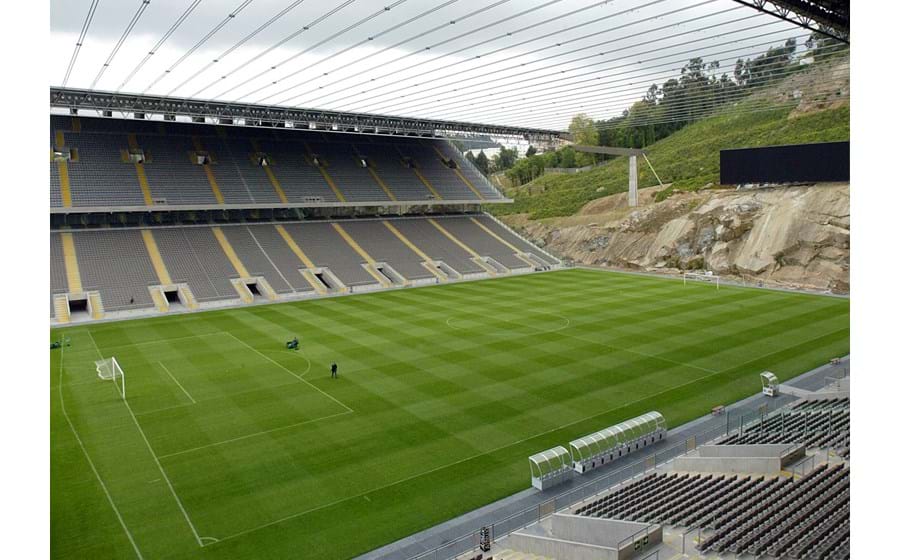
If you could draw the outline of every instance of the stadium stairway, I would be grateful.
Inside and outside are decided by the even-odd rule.
[[[80,293],[83,291],[81,277],[77,257],[73,236],[71,232],[62,232],[60,238],[62,243],[65,268],[69,293]]]
[[[392,191],[379,175],[374,167],[373,162],[369,161],[366,169],[372,178],[384,192],[388,196],[390,200],[395,202],[398,200]],[[363,158],[355,144],[351,144],[352,149],[357,158],[361,160]]]
[[[499,242],[514,252],[515,257],[523,262],[534,270],[541,268],[541,264],[527,254],[522,252],[516,247],[488,228],[476,219],[473,217],[469,217],[470,221]]]
[[[142,237],[151,260],[154,269],[161,285],[167,286],[172,284],[172,280],[151,230],[147,229],[141,230]]]
[[[143,163],[135,162],[133,163],[143,197],[146,206],[153,206],[153,199],[149,183],[146,174]],[[137,140],[136,135],[132,133],[127,136],[129,149],[138,150],[140,149]]]
[[[257,279],[252,278],[229,241],[221,227],[215,226],[212,231],[229,261],[239,275],[239,278],[231,279],[232,284],[244,303],[253,303],[254,297],[246,282]]]
[[[383,287],[391,287],[397,285],[403,285],[408,284],[403,278],[399,284],[393,282],[378,269],[378,265],[375,261],[352,237],[339,223],[332,223],[332,226],[344,240],[360,257],[364,259],[365,263],[364,267],[369,274]]]
[[[472,261],[480,267],[489,275],[493,276],[499,273],[509,272],[507,268],[506,270],[499,269],[497,264],[493,264],[489,262],[470,247],[464,243],[436,221],[436,220],[429,218],[428,221],[430,223],[447,238],[470,255]]]
[[[60,294],[53,297],[54,313],[55,320],[59,323],[68,323],[70,320],[70,313],[68,299],[65,294]]]
[[[384,226],[390,231],[422,260],[422,265],[440,281],[445,282],[449,280],[449,275],[445,272],[425,253],[417,246],[410,241],[404,234],[397,229],[394,225],[387,221],[383,221]]]
[[[457,165],[451,168],[456,175],[472,192],[479,200],[484,200],[484,196],[482,194],[463,174]],[[444,154],[440,149],[436,143],[432,143],[432,148],[441,160],[442,164],[446,164],[444,163],[453,160]]]
[[[63,207],[68,208],[72,206],[72,202],[71,187],[68,170],[68,163],[64,158],[56,161],[60,185],[60,193]],[[55,147],[60,150],[65,149],[65,139],[63,130],[55,130]]]
[[[277,224],[275,228],[295,255],[298,257],[306,268],[300,271],[302,276],[318,295],[324,295],[328,293],[328,288],[322,282],[312,271],[316,269],[315,265],[302,249],[299,246],[282,224]]]
[[[269,164],[261,167],[262,168],[281,202],[287,204],[289,201],[282,187],[280,182],[275,175]],[[254,151],[254,157],[264,152],[260,148],[258,141],[255,139],[250,139],[251,145]]]
[[[91,318],[94,320],[102,319],[105,315],[103,304],[99,292],[89,292],[88,296]]]
[[[325,167],[327,166],[322,162],[316,164],[314,160],[315,156],[309,143],[304,141],[304,145],[306,150],[306,159],[307,163],[317,169],[334,194],[340,202],[346,202],[346,198],[333,179]]]
[[[168,312],[170,308],[168,301],[164,294],[162,286],[151,286],[149,289],[153,302],[157,310],[162,313]]]
[[[419,180],[427,189],[436,200],[440,200],[444,198],[441,195],[431,182],[425,177],[413,159],[402,152],[399,147],[396,147],[397,151],[401,158],[404,158],[410,162],[410,168]]]
[[[201,166],[206,174],[206,177],[216,201],[220,204],[224,204],[225,201],[222,193],[212,168],[212,163],[211,162]],[[193,136],[192,141],[196,152],[206,152],[201,139],[197,136]],[[196,157],[196,154],[190,154],[191,157]]]

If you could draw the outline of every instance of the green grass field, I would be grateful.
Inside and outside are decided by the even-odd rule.
[[[62,558],[203,558],[350,558],[529,486],[528,455],[656,408],[675,426],[759,390],[758,372],[769,369],[786,379],[849,352],[849,300],[703,284],[599,271],[565,271],[416,289],[53,330],[50,337],[70,336],[71,346],[51,351],[51,555]],[[114,355],[126,372],[128,402],[117,397],[113,383],[97,379],[93,361]],[[284,342],[296,334],[301,338],[301,352],[285,351]],[[338,362],[340,379],[330,380],[330,362]]]

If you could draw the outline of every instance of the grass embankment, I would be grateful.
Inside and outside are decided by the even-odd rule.
[[[663,182],[672,184],[671,189],[694,190],[710,183],[717,184],[719,176],[719,150],[748,147],[848,140],[850,135],[850,106],[845,106],[794,116],[789,108],[764,112],[723,114],[694,123],[647,148],[648,158]],[[505,194],[516,201],[512,204],[491,206],[490,211],[496,215],[527,213],[534,219],[572,215],[588,202],[601,197],[626,191],[628,179],[627,158],[618,158],[601,168],[575,175],[545,175],[524,186],[505,189]],[[639,160],[639,188],[658,184],[646,163]]]

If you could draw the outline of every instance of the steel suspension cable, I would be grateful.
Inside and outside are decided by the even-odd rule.
[[[204,44],[224,27],[236,18],[238,14],[254,1],[252,0],[243,0],[240,4],[202,38],[186,52],[173,64],[165,70],[146,87],[142,93],[146,93],[167,76]]]
[[[747,103],[738,103],[738,107],[730,109],[726,107],[715,107],[702,114],[698,111],[692,114],[685,111],[674,115],[663,116],[653,119],[637,121],[628,121],[624,120],[613,122],[606,122],[598,117],[594,119],[598,130],[607,130],[623,128],[635,128],[644,126],[677,122],[688,122],[719,115],[726,116],[772,111],[796,106],[801,103],[802,99],[786,101],[782,103],[773,103],[768,100],[751,100]],[[572,113],[566,113],[559,116],[549,116],[529,121],[529,126],[538,126],[542,123],[557,123]],[[819,93],[831,91],[826,88],[817,88],[814,92]],[[843,99],[850,99],[849,95],[840,97]],[[544,126],[557,126],[553,124]]]
[[[219,63],[230,54],[239,48],[261,32],[292,11],[307,0],[294,0],[294,1],[261,25],[242,38],[235,44],[230,47],[214,58],[202,68],[189,76],[178,85],[171,89],[166,95],[170,95],[203,73],[214,65]]]
[[[94,89],[106,70],[111,64],[116,55],[150,3],[150,0],[141,0],[139,7],[116,44],[101,67],[90,86],[89,89]]]
[[[517,99],[523,101],[538,97],[555,96],[559,99],[560,95],[573,91],[583,93],[601,93],[607,91],[622,91],[622,86],[609,86],[616,83],[627,82],[628,86],[640,84],[652,85],[658,81],[664,84],[667,78],[679,78],[685,61],[674,67],[667,63],[655,67],[666,66],[664,70],[611,80],[606,78],[624,76],[641,70],[645,70],[650,67],[637,68],[615,74],[608,74],[602,77],[596,76],[589,79],[569,83],[564,86],[575,86],[568,89],[560,89],[555,85],[526,92],[533,97]],[[486,103],[480,103],[476,112],[503,103],[509,103],[522,96],[521,87],[508,95],[488,95]],[[449,110],[451,115],[472,105],[471,100],[463,100],[444,103],[439,98],[436,103],[441,103],[440,109]],[[745,55],[714,59],[721,65],[723,62],[741,60]],[[755,69],[766,68],[780,63],[772,62],[766,64],[754,66]],[[847,50],[842,44],[839,51],[831,54],[838,54]],[[756,51],[748,55],[766,54],[766,51]],[[650,78],[643,81],[633,81],[638,78]],[[592,88],[585,84],[595,84],[598,88]],[[602,85],[598,85],[597,80],[603,80]],[[675,72],[675,75],[669,76],[668,72]],[[555,84],[558,82],[549,82]]]
[[[592,83],[603,77],[597,76],[598,70],[593,70],[585,73],[570,75],[564,78],[553,77],[547,81],[536,82],[529,80],[522,82],[514,82],[508,86],[500,86],[490,89],[491,93],[480,98],[495,98],[497,93],[517,92],[512,96],[519,94],[522,90],[540,86],[551,85],[543,90],[554,90],[555,86],[567,81],[587,76],[591,78],[565,85]],[[621,76],[645,69],[656,68],[678,64],[677,70],[697,55],[697,51],[690,50],[650,60],[656,60],[685,54],[689,55],[687,59],[647,66],[642,64],[640,68],[634,68],[634,63],[628,63],[608,68],[607,70],[615,70],[625,68],[632,68],[628,71],[605,75],[611,77]],[[711,53],[702,53],[704,57],[717,56],[738,51],[745,52],[745,49],[763,46],[767,47],[771,45],[770,41],[752,45],[723,50]],[[468,98],[448,103],[448,105],[469,105],[474,101]],[[438,99],[427,103],[418,103],[407,109],[424,106],[433,106],[435,101],[439,102],[447,100]],[[748,55],[763,54],[767,51],[755,51],[747,54]],[[741,55],[733,58],[741,58],[746,55]],[[532,85],[519,85],[523,83]],[[728,44],[734,44],[731,40]],[[456,100],[459,96],[454,95]]]
[[[386,12],[382,9],[371,14],[317,43],[281,61],[275,66],[263,70],[263,71],[239,84],[230,90],[231,91],[249,83],[283,65],[294,60],[339,36]],[[240,96],[235,100],[240,101],[265,89],[280,83],[280,80],[274,80]],[[407,0],[402,0],[394,4],[401,4]]]
[[[607,90],[607,86],[603,86],[598,90],[583,89],[577,93],[569,96],[558,96],[552,99],[552,104],[568,97],[576,97],[575,102],[583,102],[584,96],[589,96],[588,100],[610,102],[606,104],[611,107],[620,107],[622,102],[636,102],[646,93],[648,86],[638,87],[633,89],[616,91],[617,95],[595,96],[595,92]],[[766,65],[758,66],[756,70],[762,70],[769,67],[776,67],[776,71],[769,75],[766,79],[785,77],[803,70],[797,67],[779,68],[780,62],[773,62]],[[490,113],[494,115],[504,114],[505,107],[500,107],[499,111],[495,109],[481,108],[473,112],[464,112],[467,119],[477,119],[476,115],[484,113]],[[693,93],[703,93],[715,90],[721,86],[717,83],[708,83],[708,84],[695,87],[690,91]],[[459,115],[461,110],[452,111],[448,113],[438,111],[436,118],[451,119],[463,118],[453,115]],[[649,81],[644,84],[654,84],[656,81]],[[533,101],[530,97],[521,101]],[[529,109],[533,109],[535,105],[529,104]],[[846,52],[845,48],[840,52]],[[843,73],[849,74],[849,70]]]
[[[725,107],[730,103],[738,103],[751,96],[773,86],[772,82],[762,85],[752,87],[756,89],[744,89],[736,90],[722,96],[705,100],[680,100],[666,106],[656,105],[668,111],[664,117],[657,115],[645,117],[645,119],[670,118],[677,120],[679,117],[690,118],[694,115]],[[535,122],[532,115],[541,114],[557,119],[581,113],[595,115],[595,120],[606,120],[623,115],[619,108],[611,108],[607,105],[595,105],[588,102],[583,102],[577,106],[555,107],[551,106],[544,109],[530,109],[526,112],[503,115],[498,115],[491,122],[507,122],[511,119],[520,119],[529,118],[528,123]],[[821,83],[806,90],[806,95],[813,95],[819,93],[832,91],[847,80],[836,78],[830,81]],[[627,126],[640,126],[640,121],[632,119]],[[750,103],[758,103],[751,99]],[[547,113],[555,110],[555,113]],[[438,119],[443,117],[434,117]]]
[[[66,86],[71,75],[73,69],[89,28],[95,15],[99,0],[93,0],[90,6],[77,41],[63,80],[62,85],[64,87]]]
[[[416,50],[409,52],[380,66],[386,66],[423,53],[495,26],[529,14],[558,3],[563,0],[550,0],[539,5],[492,22]],[[510,0],[500,0],[495,3],[450,21],[449,24],[454,25],[464,20],[469,19],[505,3]],[[339,84],[356,76],[348,75],[333,81],[323,86],[319,86],[309,92],[316,91]],[[444,29],[446,25],[440,25],[430,30],[404,42],[429,34],[435,30]],[[381,51],[389,50],[396,47],[392,46]],[[268,99],[277,94],[273,94],[263,99]]]
[[[656,53],[656,48],[638,53],[632,53],[618,58],[596,62],[564,70],[555,70],[551,73],[535,77],[530,80],[552,77],[559,79],[559,75],[620,61],[630,61],[642,55]],[[719,38],[717,35],[683,42],[668,46],[667,48],[676,47]],[[653,61],[680,55],[697,53],[695,49],[672,54],[668,54],[648,59],[646,61]],[[740,39],[737,42],[788,32],[784,29]],[[568,62],[580,61],[606,55],[601,53],[578,58]],[[468,92],[472,94],[493,90],[495,86],[487,86],[480,89]],[[546,70],[546,68],[537,68],[520,73],[520,76]],[[744,29],[746,30],[770,25],[774,23],[765,23],[760,25]],[[634,62],[630,62],[624,66],[632,66]],[[705,48],[714,48],[719,45],[703,47]],[[645,60],[638,59],[638,63],[642,64]],[[485,83],[489,84],[493,81],[489,80]],[[737,41],[730,41],[731,44]]]
[[[215,85],[225,80],[246,67],[272,52],[279,47],[299,35],[300,31],[291,34],[270,47],[229,71],[226,75],[221,76],[220,78],[212,81],[191,96],[196,97]],[[366,17],[363,21],[368,21],[380,15],[389,11],[394,7],[406,2],[408,0],[398,0],[392,4],[384,7],[383,9]],[[213,99],[217,99],[244,85],[253,79],[262,75],[262,72],[260,74],[237,85],[214,97]],[[449,0],[440,6],[429,10],[424,13],[425,14],[438,10],[447,5],[457,2],[459,0]],[[367,42],[370,38],[343,49],[341,53]],[[313,63],[309,67],[313,66],[331,58],[331,55]],[[399,27],[422,16],[423,14],[394,27],[395,28]],[[282,64],[278,63],[268,68],[272,71]]]
[[[610,30],[605,30],[576,37],[519,53],[456,73],[451,77],[456,80],[463,74],[524,57],[550,49],[567,45],[593,37],[606,34]],[[363,92],[351,94],[330,102],[338,102],[400,83],[445,70],[451,67],[487,57],[502,51],[514,48],[523,44],[534,42],[532,39],[469,58],[439,69],[435,69],[371,88]],[[698,3],[660,14],[654,15],[617,26],[615,31],[706,5],[718,0],[705,0]],[[661,27],[644,31],[630,35],[541,58],[536,61],[549,60],[556,57],[603,45],[670,28],[672,23]],[[717,12],[706,14],[678,22],[675,26],[739,10],[739,6]],[[657,1],[633,9],[620,11],[592,21],[594,23],[631,13],[635,10],[658,3]],[[367,95],[366,102],[397,93],[407,88],[403,87],[376,95]],[[559,33],[585,25],[581,24],[562,30]],[[759,14],[754,14],[737,20],[749,19]],[[556,35],[555,33],[545,35],[540,38]],[[447,79],[452,78],[449,76],[437,79]],[[414,88],[421,84],[414,84]]]
[[[508,67],[487,72],[463,79],[457,79],[452,85],[458,90],[463,83],[478,80],[478,86],[508,80],[541,71],[556,68],[562,65],[588,60],[626,50],[659,42],[673,37],[692,34],[692,31],[646,41],[637,44],[567,60],[547,66],[521,71],[522,67],[556,58],[571,53],[561,53]],[[638,53],[632,53],[616,59],[589,64],[566,70],[555,70],[550,74],[546,74],[537,78],[579,70],[600,64],[628,59],[645,54],[652,54],[658,52],[658,48]],[[666,49],[720,38],[724,33],[703,37],[665,46]],[[774,22],[770,21],[727,33],[742,32],[777,25],[783,25],[782,22]],[[516,75],[505,76],[485,81],[479,79],[507,71],[520,71]],[[413,95],[418,95],[449,86],[450,84],[442,84],[418,91]],[[785,33],[788,29],[782,29],[777,31],[741,39],[741,41],[779,33]],[[651,61],[673,56],[668,54],[646,60]],[[577,49],[571,52],[586,50],[597,45],[593,45]],[[481,87],[480,92],[490,88]]]
[[[339,52],[314,62],[303,69],[301,71],[311,68],[330,59],[371,41],[381,36],[385,35],[446,7],[459,1],[460,0],[449,0],[443,3],[391,27],[383,31],[366,38],[346,48]],[[402,41],[394,45],[382,49],[376,53],[376,55],[401,45],[422,35],[417,35],[416,37]],[[359,58],[336,69],[333,69],[332,72],[354,64],[367,58],[367,56]],[[213,99],[217,99],[237,88],[231,88]],[[434,28],[433,31],[440,28]]]
[[[438,57],[429,61],[430,62],[450,56],[469,49],[478,47],[512,35],[544,25],[597,7],[601,7],[613,1],[614,0],[604,0],[587,6],[568,12],[550,20],[528,25],[510,32],[501,34],[441,55]],[[526,40],[507,47],[500,48],[485,54],[484,56],[510,48],[557,34],[559,32],[555,32],[540,37]],[[278,104],[285,104],[290,101],[305,94],[319,91],[320,87],[288,98]],[[266,97],[262,101],[290,92],[295,88],[289,87]],[[352,64],[345,64],[331,71],[331,74],[352,65]],[[666,0],[654,0],[647,5],[656,4]],[[448,68],[461,63],[457,62],[445,66],[444,68]],[[310,82],[314,81],[323,76],[316,76]],[[604,18],[599,18],[591,21],[592,22],[598,21]],[[364,59],[358,59],[352,62],[355,63]],[[587,23],[569,28],[573,29]],[[468,60],[476,59],[481,57],[474,57]]]
[[[143,67],[149,60],[162,46],[195,9],[199,5],[202,0],[194,0],[175,22],[145,56],[137,66],[135,66],[129,74],[118,87],[116,91],[121,91],[125,86]]]

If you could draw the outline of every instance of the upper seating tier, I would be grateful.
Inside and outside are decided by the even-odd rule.
[[[57,144],[57,132],[61,132],[67,149],[74,149],[78,159],[67,162],[71,208],[146,207],[251,206],[255,205],[388,204],[393,202],[454,203],[477,203],[504,198],[447,140],[351,134],[337,134],[291,129],[270,129],[218,126],[188,123],[59,116],[51,117],[50,146]],[[66,204],[58,162],[51,162],[50,208],[61,208]]]

